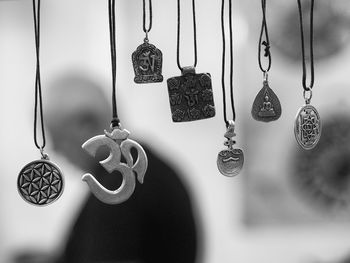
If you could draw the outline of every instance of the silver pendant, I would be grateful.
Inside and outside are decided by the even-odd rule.
[[[269,86],[267,81],[265,80],[263,83],[263,87],[259,92],[256,97],[252,106],[252,108],[251,113],[253,118],[258,121],[268,122],[276,120],[281,116],[281,105],[279,100],[277,96]]]
[[[99,148],[104,146],[108,147],[110,153],[107,159],[99,162],[110,174],[114,171],[119,171],[122,175],[123,178],[122,183],[118,189],[111,191],[102,186],[92,174],[88,173],[83,175],[82,180],[87,183],[92,193],[102,202],[108,204],[119,204],[129,199],[129,198],[133,193],[136,186],[136,176],[139,182],[143,183],[148,164],[147,156],[143,148],[135,141],[128,139],[130,133],[124,129],[115,128],[111,133],[105,131],[105,135],[99,135],[92,138],[85,142],[82,146],[84,150],[94,157]],[[132,147],[137,150],[137,160],[134,162],[131,152]],[[125,163],[120,160],[123,155]]]
[[[195,74],[195,67],[184,67],[181,76],[174,77],[167,79],[170,106],[172,115],[172,120],[175,122],[183,122],[192,121],[210,118],[215,116],[215,110],[212,87],[211,77],[209,73],[205,73]]]
[[[44,206],[50,204],[58,199],[61,195],[63,191],[64,187],[64,182],[62,174],[59,167],[48,159],[47,155],[45,155],[45,158],[28,163],[27,165],[23,167],[19,174],[17,182],[17,188],[20,195],[24,200],[33,205]]]
[[[321,122],[319,114],[315,108],[311,104],[306,103],[306,105],[300,108],[296,116],[294,128],[295,137],[299,145],[304,149],[308,150],[314,148],[318,142],[320,138],[321,134]]]
[[[135,75],[134,79],[135,83],[143,84],[146,83],[163,82],[162,69],[162,52],[153,45],[149,43],[147,37],[143,44],[139,45],[136,51],[133,52],[132,57],[132,61]]]
[[[217,166],[221,174],[222,174],[229,177],[233,177],[239,174],[243,166],[244,162],[244,155],[242,150],[241,149],[233,148],[233,146],[236,142],[231,139],[236,135],[234,132],[234,125],[233,121],[230,121],[230,124],[224,136],[227,138],[227,141],[223,144],[228,147],[228,149],[220,151],[217,157]]]

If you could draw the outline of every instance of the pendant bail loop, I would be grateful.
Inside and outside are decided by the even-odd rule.
[[[310,102],[312,97],[312,90],[310,87],[308,90],[304,90],[303,92],[303,96],[305,100],[305,102],[307,105],[311,103]]]
[[[149,43],[148,32],[150,31],[146,30],[145,32],[145,36],[144,41],[145,43]]]
[[[49,158],[48,153],[47,155],[44,151],[44,148],[43,147],[39,147],[41,148],[39,149],[42,157],[41,159],[45,160],[49,160]]]
[[[232,120],[228,120],[228,124],[226,133],[224,135],[225,138],[230,139],[236,135],[234,131],[235,129],[235,122]]]
[[[118,119],[118,123],[111,123],[110,126],[110,131],[112,131],[116,129],[121,129],[121,124]]]
[[[268,82],[268,70],[264,70],[263,73],[263,82]]]
[[[185,66],[187,67],[183,67],[181,71],[182,75],[191,74],[196,74],[195,69],[195,67],[193,66]]]

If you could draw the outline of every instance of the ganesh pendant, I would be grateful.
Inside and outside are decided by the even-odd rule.
[[[211,118],[215,116],[215,110],[212,87],[211,77],[209,73],[205,73],[195,74],[195,67],[184,67],[181,76],[173,77],[168,79],[167,82],[172,120],[175,122],[185,122]]]
[[[266,79],[263,83],[263,87],[259,92],[256,97],[252,106],[252,108],[251,113],[253,118],[258,121],[267,122],[273,121],[278,119],[281,115],[281,105],[279,100],[277,96],[269,86],[268,82]]]
[[[226,133],[225,133],[224,137],[228,140],[223,144],[228,147],[228,149],[220,151],[217,157],[217,167],[221,174],[228,177],[233,177],[239,174],[243,166],[244,162],[244,155],[242,150],[241,149],[233,148],[233,146],[236,142],[232,139],[236,134],[234,132],[234,126],[233,121],[231,121]]]
[[[157,48],[153,45],[148,42],[148,39],[145,39],[144,43],[138,46],[136,50],[132,55],[132,61],[135,75],[134,82],[140,84],[148,83],[163,82],[162,69],[162,52]]]
[[[24,166],[20,172],[18,177],[17,184],[17,188],[20,195],[25,201],[33,205],[40,206],[44,206],[50,204],[58,199],[61,195],[63,191],[64,187],[64,182],[61,170],[56,164],[52,163],[46,155],[42,159],[31,162]]]
[[[313,149],[317,144],[320,138],[321,134],[321,120],[318,112],[315,107],[307,103],[302,107],[301,107],[297,113],[295,121],[294,130],[295,137],[298,143],[303,149],[308,150]]]
[[[99,162],[105,170],[111,173],[118,170],[123,176],[122,182],[118,189],[112,190],[107,189],[102,185],[99,182],[92,174],[88,173],[83,175],[82,180],[87,183],[92,193],[102,202],[108,204],[119,204],[129,199],[135,190],[136,184],[136,178],[141,183],[143,183],[144,177],[147,169],[148,163],[147,155],[141,145],[134,141],[128,138],[130,133],[124,129],[115,128],[110,132],[105,131],[105,134],[96,136],[83,143],[82,148],[94,158],[99,148],[106,147],[109,149],[109,155],[106,159]],[[137,151],[137,158],[135,161],[131,153],[131,148]]]

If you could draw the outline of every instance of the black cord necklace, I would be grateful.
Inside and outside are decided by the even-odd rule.
[[[135,83],[140,83],[138,84],[146,83],[163,82],[162,69],[162,52],[153,45],[149,43],[148,35],[151,30],[152,26],[152,0],[148,0],[149,12],[149,24],[146,28],[146,0],[143,0],[143,30],[145,34],[144,43],[138,46],[136,50],[132,55],[132,61],[135,75],[134,79]]]
[[[109,157],[99,163],[110,173],[118,170],[122,175],[123,181],[119,188],[115,190],[109,190],[99,183],[95,177],[89,173],[83,175],[82,180],[87,183],[92,193],[101,201],[108,204],[119,204],[127,200],[133,193],[136,186],[136,178],[142,184],[147,169],[148,163],[147,156],[141,145],[135,141],[128,138],[130,132],[122,128],[117,114],[116,93],[116,42],[115,38],[116,34],[115,17],[115,0],[108,0],[110,40],[111,55],[112,75],[112,110],[111,133],[105,130],[103,135],[99,135],[91,138],[82,145],[82,148],[94,158],[99,148],[103,147],[107,147],[110,152]],[[132,148],[137,151],[137,159],[134,161],[131,151]]]
[[[215,116],[215,109],[213,97],[211,77],[209,73],[201,73],[197,74],[194,70],[197,65],[197,38],[196,33],[197,30],[196,23],[195,0],[192,0],[192,9],[194,45],[194,61],[193,66],[182,67],[180,61],[180,43],[181,21],[180,17],[181,15],[180,0],[177,0],[177,65],[183,75],[170,78],[167,81],[170,105],[172,116],[172,120],[175,122],[184,122],[210,118]]]
[[[268,33],[268,29],[266,19],[266,0],[261,0],[262,8],[262,22],[260,34],[259,38],[258,51],[258,62],[260,70],[263,72],[263,88],[259,92],[256,97],[252,106],[251,114],[254,119],[258,121],[267,122],[273,121],[278,119],[281,115],[281,105],[279,100],[277,96],[269,86],[268,79],[268,73],[271,67],[271,62],[270,43]],[[268,62],[266,68],[262,64],[261,50],[264,46],[264,57],[267,57]],[[265,39],[263,42],[263,35]]]
[[[296,116],[295,124],[294,129],[295,136],[298,143],[302,148],[308,150],[314,148],[317,144],[320,138],[321,134],[321,122],[319,114],[315,107],[310,104],[312,96],[312,90],[314,83],[314,69],[313,46],[313,18],[314,0],[311,0],[310,13],[310,71],[311,75],[310,82],[309,86],[307,86],[306,81],[307,76],[304,37],[303,23],[302,12],[302,8],[300,0],[297,0],[299,15],[301,38],[302,67],[303,72],[302,76],[303,96],[305,101],[305,105],[300,108]]]
[[[229,0],[229,23],[230,45],[230,98],[232,114],[232,120],[228,120],[226,112],[226,103],[225,80],[225,66],[226,48],[225,25],[225,20],[224,22],[225,14],[225,0],[222,0],[221,11],[221,17],[222,39],[223,43],[222,62],[222,76],[221,83],[222,81],[223,104],[223,112],[224,120],[227,130],[224,136],[227,139],[224,145],[228,147],[228,149],[220,151],[217,157],[217,165],[220,173],[226,176],[231,177],[238,175],[241,170],[243,166],[244,160],[244,155],[242,149],[233,148],[233,145],[237,142],[232,139],[236,136],[234,131],[235,127],[236,114],[235,111],[233,89],[233,41],[232,18],[232,0]]]
[[[33,10],[33,15],[35,39],[36,55],[36,65],[35,88],[34,120],[34,144],[40,151],[42,158],[29,163],[20,171],[17,182],[18,191],[22,198],[31,204],[39,206],[44,206],[49,204],[58,199],[62,194],[64,186],[64,182],[61,170],[58,166],[50,161],[48,156],[44,151],[46,144],[43,109],[42,91],[41,86],[39,49],[40,51],[40,10],[41,4],[40,0],[32,0]],[[37,135],[38,123],[38,113],[39,111],[40,126],[42,141],[40,144],[38,141]]]

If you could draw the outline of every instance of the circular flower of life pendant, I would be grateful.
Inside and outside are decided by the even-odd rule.
[[[49,204],[57,200],[61,195],[63,191],[64,185],[62,174],[58,166],[46,159],[42,159],[40,160],[36,160],[27,164],[20,172],[18,177],[17,184],[18,191],[21,197],[27,202],[33,205],[44,206]]]

